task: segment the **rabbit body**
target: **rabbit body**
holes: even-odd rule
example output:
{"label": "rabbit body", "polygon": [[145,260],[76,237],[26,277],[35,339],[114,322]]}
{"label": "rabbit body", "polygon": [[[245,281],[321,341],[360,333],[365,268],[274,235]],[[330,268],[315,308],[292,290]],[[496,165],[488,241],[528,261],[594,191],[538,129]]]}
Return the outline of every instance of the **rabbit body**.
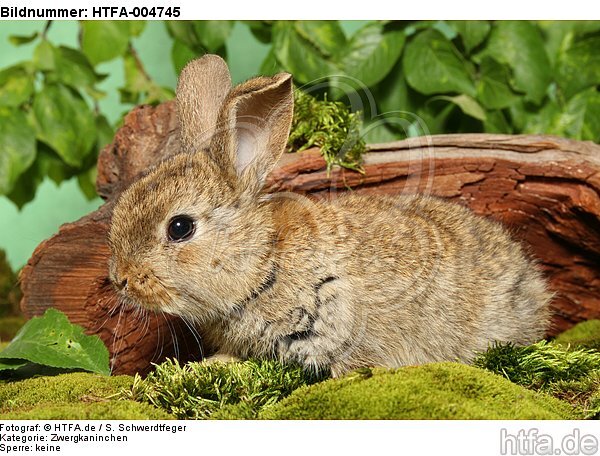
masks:
{"label": "rabbit body", "polygon": [[293,200],[275,201],[266,205],[272,219],[275,241],[271,255],[273,268],[256,295],[246,300],[231,313],[206,326],[206,338],[223,352],[242,358],[264,356],[297,362],[311,368],[329,368],[334,375],[362,366],[400,366],[447,360],[469,361],[475,353],[485,350],[492,341],[508,341],[520,344],[530,343],[543,337],[549,316],[548,305],[550,297],[543,280],[521,249],[498,224],[476,216],[461,206],[425,196],[383,197],[344,195],[332,202],[299,203]]}
{"label": "rabbit body", "polygon": [[[162,162],[126,190],[115,206],[109,237],[111,249],[110,276],[124,301],[191,319],[200,326],[205,341],[220,353],[240,357],[273,357],[337,375],[361,366],[397,366],[447,360],[468,361],[495,340],[527,344],[543,336],[549,319],[548,306],[551,296],[541,275],[518,243],[497,223],[477,216],[462,206],[427,196],[378,197],[344,194],[323,202],[292,194],[264,195],[261,185],[285,148],[292,112],[291,81],[288,75],[253,79],[231,90],[226,65],[214,55],[193,62],[182,74],[177,94],[181,121],[183,153]],[[168,234],[174,219],[183,214],[195,223],[191,237],[174,241]]]}

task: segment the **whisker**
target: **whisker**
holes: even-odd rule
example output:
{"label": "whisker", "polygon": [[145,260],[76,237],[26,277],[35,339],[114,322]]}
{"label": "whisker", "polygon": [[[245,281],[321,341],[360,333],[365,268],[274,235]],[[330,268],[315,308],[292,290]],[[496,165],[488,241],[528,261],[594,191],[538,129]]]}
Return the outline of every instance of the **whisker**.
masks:
{"label": "whisker", "polygon": [[188,322],[186,317],[181,315],[181,319],[190,331],[196,342],[197,343],[200,354],[201,359],[204,358],[203,348],[202,347],[201,340],[201,336],[197,329],[189,322]]}
{"label": "whisker", "polygon": [[[154,359],[158,362],[160,361],[163,351],[163,337],[160,330],[160,321],[158,321],[158,317],[162,314],[155,312],[154,314],[157,318],[157,333],[158,331],[157,340],[157,345],[153,358]],[[164,319],[164,314],[163,317]]]}
{"label": "whisker", "polygon": [[[175,355],[176,359],[179,359],[180,355],[179,350],[179,345],[177,339],[175,330],[173,326],[172,325],[172,321],[171,323],[165,315],[165,320],[169,329],[172,338],[173,344],[175,351]],[[164,317],[164,313],[163,311],[163,315]]]}
{"label": "whisker", "polygon": [[[117,323],[114,329],[112,345],[113,349],[113,353],[114,355],[112,360],[111,361],[111,367],[110,365],[111,374],[113,372],[117,356],[118,356],[120,347],[116,347],[117,334],[121,323],[121,319],[123,312],[124,308],[125,307],[121,306],[118,316]],[[124,337],[121,337],[121,343],[123,338]]]}
{"label": "whisker", "polygon": [[144,340],[149,330],[149,323],[148,325],[149,319],[146,309],[142,308],[143,307],[138,307],[135,311],[133,317],[137,320],[141,320],[141,324],[139,326],[137,342]]}
{"label": "whisker", "polygon": [[107,310],[106,314],[106,318],[100,323],[96,326],[92,328],[92,330],[95,334],[97,332],[104,327],[107,323],[114,315],[114,311],[118,308],[124,305],[121,297],[116,295],[114,304]]}

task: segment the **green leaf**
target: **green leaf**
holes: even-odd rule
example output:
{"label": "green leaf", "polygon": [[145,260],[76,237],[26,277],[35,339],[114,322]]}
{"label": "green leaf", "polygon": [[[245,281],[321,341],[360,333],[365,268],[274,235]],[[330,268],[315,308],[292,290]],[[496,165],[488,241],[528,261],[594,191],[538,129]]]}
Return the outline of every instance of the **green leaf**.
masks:
{"label": "green leaf", "polygon": [[510,88],[510,69],[506,66],[501,64],[489,57],[485,57],[482,61],[480,67],[480,77],[477,83],[477,98],[487,109],[500,109],[511,106],[515,102],[518,97]]}
{"label": "green leaf", "polygon": [[316,21],[295,21],[295,29],[302,38],[313,45],[325,57],[330,58],[341,52],[346,46],[346,37],[338,21],[326,20],[320,20]]}
{"label": "green leaf", "polygon": [[96,123],[97,137],[96,146],[97,150],[100,150],[112,142],[114,137],[115,131],[113,127],[110,124],[107,118],[103,115],[98,115],[96,118]]}
{"label": "green leaf", "polygon": [[128,21],[81,21],[81,47],[84,53],[93,65],[113,59],[124,54],[128,47],[131,31],[131,27]]}
{"label": "green leaf", "polygon": [[39,32],[34,32],[30,35],[13,35],[9,36],[9,41],[13,44],[17,46],[27,44],[33,41],[39,36]]}
{"label": "green leaf", "polygon": [[591,88],[583,92],[580,92],[571,99],[558,119],[557,131],[571,138],[582,140],[588,140],[600,142],[600,94],[595,88]]}
{"label": "green leaf", "polygon": [[77,178],[79,187],[81,191],[88,201],[92,200],[98,196],[96,189],[97,167],[94,166],[82,173],[78,174]]}
{"label": "green leaf", "polygon": [[528,107],[521,104],[516,104],[510,109],[513,120],[524,133],[539,134],[550,134],[567,137],[579,140],[591,140],[596,142],[600,141],[600,95],[595,88],[591,88],[574,96],[563,108],[556,102],[551,100],[545,103],[539,111],[533,113]]}
{"label": "green leaf", "polygon": [[357,31],[351,38],[343,54],[338,58],[339,66],[345,74],[357,79],[369,88],[384,79],[399,59],[405,42],[405,32],[391,24],[387,26],[377,21],[366,25]]}
{"label": "green leaf", "polygon": [[182,41],[174,40],[172,45],[171,56],[174,67],[178,76],[186,64],[197,57],[197,53],[186,45]]}
{"label": "green leaf", "polygon": [[511,112],[516,111],[521,111],[520,114],[522,117],[521,122],[524,119],[523,133],[528,134],[549,134],[564,135],[564,127],[561,127],[559,120],[562,112],[558,104],[552,101],[548,101],[536,113],[529,110],[527,106],[517,105],[511,109]]}
{"label": "green leaf", "polygon": [[435,97],[431,99],[432,101],[437,100],[445,100],[450,102],[456,105],[460,108],[463,113],[482,121],[486,121],[486,114],[484,109],[478,104],[476,100],[464,94],[452,97],[446,96],[441,96]]}
{"label": "green leaf", "polygon": [[34,90],[34,80],[33,75],[29,73],[23,65],[15,65],[0,71],[0,106],[18,107],[29,100],[33,94]]}
{"label": "green leaf", "polygon": [[557,81],[565,97],[569,99],[578,92],[589,87],[600,84],[600,36],[594,36],[576,42],[567,49],[561,52],[558,58],[557,67]]}
{"label": "green leaf", "polygon": [[273,47],[277,60],[285,69],[293,74],[295,79],[301,83],[307,83],[339,73],[339,69],[334,64],[328,60],[309,42],[302,37],[297,31],[294,22],[288,21],[277,21],[273,27]]}
{"label": "green leaf", "polygon": [[44,39],[38,45],[34,51],[33,60],[34,65],[38,70],[45,71],[51,71],[56,68],[55,57],[55,50],[54,46]]}
{"label": "green leaf", "polygon": [[[356,32],[346,45],[341,27],[334,21],[316,21],[302,22],[279,21],[273,26],[273,48],[277,61],[301,83],[306,83],[328,77],[342,77],[346,75],[356,79],[366,86],[371,86],[382,80],[389,72],[400,56],[405,39],[404,32],[391,25],[378,22],[370,23]],[[344,40],[340,43],[335,41]]]}
{"label": "green leaf", "polygon": [[362,139],[368,144],[376,144],[396,141],[406,136],[407,135],[401,135],[393,130],[384,120],[380,121],[375,121],[363,126],[362,133]]}
{"label": "green leaf", "polygon": [[401,111],[414,112],[416,108],[409,94],[409,88],[404,77],[404,71],[400,60],[383,81],[382,81],[373,88],[373,94],[382,113],[386,113],[396,111]]}
{"label": "green leaf", "polygon": [[85,157],[89,152],[96,138],[96,131],[94,117],[84,100],[66,87],[58,84],[47,85],[45,89],[37,94],[34,100],[33,109],[38,132],[38,138],[53,148],[64,161],[71,166],[79,167]]}
{"label": "green leaf", "polygon": [[76,174],[76,169],[68,166],[61,160],[53,150],[43,143],[38,143],[38,148],[35,160],[31,166],[20,176],[12,190],[7,196],[14,203],[20,208],[35,198],[37,188],[47,176],[54,182],[58,184],[63,181],[72,177]]}
{"label": "green leaf", "polygon": [[459,35],[468,54],[486,39],[490,31],[491,27],[489,21],[466,21],[447,21],[451,28],[455,30]]}
{"label": "green leaf", "polygon": [[415,129],[418,136],[434,134],[441,134],[447,132],[446,124],[454,111],[455,111],[456,107],[453,103],[444,103],[441,110],[434,110],[433,106],[440,103],[430,103],[418,110],[417,115],[421,122],[415,123]]}
{"label": "green leaf", "polygon": [[233,29],[235,21],[217,20],[209,20],[207,21],[197,21],[193,23],[193,28],[198,39],[201,42],[208,52],[214,53],[221,49],[225,44]]}
{"label": "green leaf", "polygon": [[545,41],[545,45],[547,52],[553,66],[561,50],[567,49],[575,39],[583,35],[600,31],[600,21],[538,21],[537,23],[544,35]]}
{"label": "green leaf", "polygon": [[130,20],[126,21],[129,26],[129,32],[130,36],[134,36],[137,37],[141,35],[145,29],[146,25],[146,21],[142,20]]}
{"label": "green leaf", "polygon": [[453,41],[457,37],[457,33],[455,29],[450,26],[446,21],[439,20],[434,22],[431,26],[431,28],[440,32],[444,37],[450,41]]}
{"label": "green leaf", "polygon": [[0,371],[9,370],[15,370],[28,365],[30,363],[29,362],[25,360],[15,359],[0,359]]}
{"label": "green leaf", "polygon": [[470,75],[466,68],[466,62],[454,47],[439,31],[429,29],[419,33],[412,41],[407,44],[403,59],[403,66],[406,72],[405,76],[410,86],[422,93],[427,95],[448,92],[455,92],[467,94],[473,97],[477,94]]}
{"label": "green leaf", "polygon": [[144,74],[139,67],[135,57],[130,54],[123,56],[125,79],[125,87],[133,92],[143,92],[149,90],[150,81]]}
{"label": "green leaf", "polygon": [[271,44],[272,40],[272,35],[271,31],[272,27],[272,21],[265,21],[247,20],[243,22],[249,26],[251,32],[255,38],[259,41],[264,44]]}
{"label": "green leaf", "polygon": [[[69,369],[80,369],[104,375],[110,375],[108,351],[98,336],[86,336],[82,327],[71,324],[63,313],[50,307],[42,317],[34,317],[25,324],[5,349],[0,354],[0,369],[7,368],[6,365],[15,362],[11,360],[22,360],[50,367]],[[8,369],[15,369],[11,365]]]}
{"label": "green leaf", "polygon": [[86,56],[78,50],[62,46],[54,49],[54,59],[56,64],[55,75],[48,75],[49,82],[57,81],[74,88],[87,90],[95,98],[99,98],[103,96],[103,92],[97,91],[94,88],[95,84],[103,80],[107,76],[97,74]]}
{"label": "green leaf", "polygon": [[488,133],[512,134],[513,132],[512,128],[503,112],[499,110],[495,111],[488,111],[486,114],[486,119],[484,122],[484,131]]}
{"label": "green leaf", "polygon": [[176,41],[180,41],[188,47],[198,53],[202,51],[200,43],[194,31],[194,23],[191,21],[166,21],[165,23],[168,32]]}
{"label": "green leaf", "polygon": [[261,65],[259,72],[264,75],[273,75],[282,71],[283,70],[277,61],[274,50],[270,49],[267,55]]}
{"label": "green leaf", "polygon": [[173,98],[173,92],[169,89],[161,87],[148,77],[140,66],[135,56],[131,54],[127,54],[123,57],[125,77],[125,83],[124,87],[119,89],[122,103],[134,103],[153,104],[171,99]]}
{"label": "green leaf", "polygon": [[140,103],[141,96],[152,89],[152,83],[141,70],[138,65],[138,63],[133,55],[128,54],[123,57],[125,80],[124,87],[120,89],[122,103],[129,103],[136,104]]}
{"label": "green leaf", "polygon": [[526,100],[539,104],[546,94],[548,87],[552,80],[552,68],[539,29],[528,21],[499,21],[494,23],[487,47],[479,57],[490,56],[499,62],[508,65],[512,68],[514,79],[511,84],[514,89],[525,93]]}
{"label": "green leaf", "polygon": [[0,194],[7,194],[12,190],[18,178],[23,172],[29,168],[35,159],[36,151],[35,132],[28,122],[24,113],[17,108],[0,107]]}

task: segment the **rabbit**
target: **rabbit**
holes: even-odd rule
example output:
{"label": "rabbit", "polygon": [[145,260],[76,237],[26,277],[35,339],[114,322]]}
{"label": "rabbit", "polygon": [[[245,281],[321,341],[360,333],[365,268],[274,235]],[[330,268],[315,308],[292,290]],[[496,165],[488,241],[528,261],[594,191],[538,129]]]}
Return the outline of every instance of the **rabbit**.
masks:
{"label": "rabbit", "polygon": [[397,367],[449,360],[468,363],[494,341],[528,344],[543,337],[549,321],[551,294],[537,265],[499,223],[480,217],[460,205],[424,195],[375,197],[348,192],[324,202],[291,193],[267,194],[262,188],[286,147],[293,114],[293,83],[289,73],[254,78],[232,88],[228,65],[218,56],[206,55],[188,64],[180,75],[176,95],[182,152],[163,160],[125,190],[115,204],[108,236],[111,255],[109,264],[110,278],[124,303],[179,316],[198,325],[206,344],[217,348],[216,359],[272,358],[336,376],[363,366]]}

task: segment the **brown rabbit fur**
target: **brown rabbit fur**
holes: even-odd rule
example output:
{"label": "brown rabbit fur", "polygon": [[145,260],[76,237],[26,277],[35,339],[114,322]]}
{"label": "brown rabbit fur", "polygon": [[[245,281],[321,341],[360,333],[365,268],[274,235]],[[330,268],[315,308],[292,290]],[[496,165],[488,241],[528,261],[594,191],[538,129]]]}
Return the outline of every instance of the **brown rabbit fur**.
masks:
{"label": "brown rabbit fur", "polygon": [[[112,254],[110,276],[125,302],[181,316],[197,323],[208,345],[219,347],[219,353],[240,357],[273,357],[337,375],[361,366],[398,366],[446,360],[468,361],[495,340],[525,344],[543,337],[549,318],[548,304],[551,296],[534,264],[499,224],[477,216],[461,206],[425,196],[371,197],[347,194],[322,203],[294,194],[262,194],[263,183],[285,149],[293,113],[292,81],[289,74],[256,78],[232,88],[226,63],[218,57],[208,55],[190,63],[181,74],[177,92],[182,152],[162,162],[128,188],[115,205],[109,237]],[[194,222],[190,238],[176,241],[169,238],[174,217],[184,215]]]}

